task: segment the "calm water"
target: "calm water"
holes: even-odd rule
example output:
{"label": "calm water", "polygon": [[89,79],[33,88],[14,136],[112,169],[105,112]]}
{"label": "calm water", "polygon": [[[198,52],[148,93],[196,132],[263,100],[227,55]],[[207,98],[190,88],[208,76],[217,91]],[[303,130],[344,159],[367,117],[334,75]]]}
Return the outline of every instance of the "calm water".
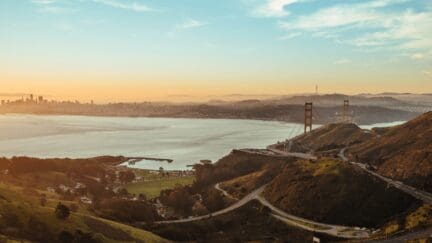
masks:
{"label": "calm water", "polygon": [[299,124],[266,121],[211,119],[141,118],[96,117],[82,116],[47,116],[25,115],[0,115],[0,156],[9,157],[23,155],[42,158],[57,157],[81,158],[104,155],[140,156],[173,159],[172,163],[153,161],[144,161],[136,164],[135,167],[151,169],[158,169],[161,165],[165,169],[186,169],[186,165],[195,163],[202,159],[209,159],[214,161],[230,152],[234,148],[264,148],[269,144],[289,138],[302,133],[304,127]]}

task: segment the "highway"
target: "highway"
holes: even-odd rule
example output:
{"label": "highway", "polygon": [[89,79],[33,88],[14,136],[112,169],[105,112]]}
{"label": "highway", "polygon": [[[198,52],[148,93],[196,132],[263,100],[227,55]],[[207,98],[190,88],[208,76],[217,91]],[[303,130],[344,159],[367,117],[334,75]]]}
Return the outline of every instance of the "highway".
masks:
{"label": "highway", "polygon": [[[318,159],[317,158],[317,157],[311,154],[304,153],[290,152],[279,150],[278,151],[277,146],[281,144],[274,144],[272,145],[267,146],[267,150],[271,151],[279,155],[287,157],[295,157],[303,159],[314,160]],[[289,146],[289,150],[287,151],[290,151],[291,147],[290,141],[288,145]]]}
{"label": "highway", "polygon": [[268,156],[272,157],[283,158],[294,157],[302,159],[315,160],[317,159],[317,157],[309,154],[299,153],[290,152],[286,152],[271,148],[270,149],[266,148],[268,149],[238,149],[238,151],[247,152],[245,153],[254,154]]}
{"label": "highway", "polygon": [[408,233],[400,236],[390,237],[386,239],[374,240],[369,241],[367,242],[374,243],[405,243],[413,240],[422,239],[432,238],[432,228],[428,228],[428,229],[419,230],[417,231]]}
{"label": "highway", "polygon": [[390,185],[412,196],[417,199],[429,204],[432,204],[432,194],[429,193],[405,184],[399,181],[394,180],[390,179],[368,169],[366,165],[365,164],[353,162],[348,160],[349,159],[345,156],[345,152],[346,148],[345,148],[340,151],[339,156],[341,159],[345,161],[362,169],[368,173],[384,181]]}
{"label": "highway", "polygon": [[270,145],[265,149],[239,149],[239,151],[246,152],[246,153],[262,155],[266,156],[281,157],[279,158],[289,157],[293,157],[303,159],[311,160],[315,160],[318,158],[317,157],[311,154],[294,152],[289,152],[291,147],[291,140],[288,145],[289,147],[288,151],[284,151],[280,150],[277,149],[277,146],[282,144],[284,143],[279,143]]}

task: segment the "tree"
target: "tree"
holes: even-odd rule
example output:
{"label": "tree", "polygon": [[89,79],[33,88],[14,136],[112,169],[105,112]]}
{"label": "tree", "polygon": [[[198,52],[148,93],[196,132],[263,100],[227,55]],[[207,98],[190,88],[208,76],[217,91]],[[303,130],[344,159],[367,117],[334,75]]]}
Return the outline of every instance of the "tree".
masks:
{"label": "tree", "polygon": [[161,167],[159,169],[159,175],[163,176],[164,174],[164,169],[165,168]]}
{"label": "tree", "polygon": [[175,211],[181,214],[189,214],[191,211],[193,204],[194,206],[194,201],[192,197],[188,191],[184,188],[182,187],[178,187],[169,192],[165,203],[169,206],[173,207]]}
{"label": "tree", "polygon": [[45,206],[47,201],[46,196],[46,194],[41,194],[40,203],[41,206]]}
{"label": "tree", "polygon": [[124,197],[126,197],[130,195],[130,193],[126,190],[128,189],[122,188],[118,191],[118,195]]}
{"label": "tree", "polygon": [[70,209],[66,206],[59,202],[57,206],[56,205],[55,213],[57,217],[58,218],[63,220],[69,217],[70,213]]}
{"label": "tree", "polygon": [[204,199],[204,203],[207,208],[211,211],[213,212],[223,208],[224,206],[224,202],[223,198],[219,192],[215,190],[210,190],[210,191]]}
{"label": "tree", "polygon": [[74,203],[70,204],[70,210],[73,212],[77,212],[78,210],[78,205]]}
{"label": "tree", "polygon": [[138,195],[138,200],[142,201],[146,201],[147,199],[146,195],[141,193]]}
{"label": "tree", "polygon": [[58,234],[58,238],[59,242],[66,243],[72,243],[74,239],[74,235],[67,231],[61,231],[59,235]]}
{"label": "tree", "polygon": [[133,172],[128,170],[129,171],[121,171],[119,174],[119,178],[120,182],[124,183],[124,184],[132,182],[135,178],[135,174]]}

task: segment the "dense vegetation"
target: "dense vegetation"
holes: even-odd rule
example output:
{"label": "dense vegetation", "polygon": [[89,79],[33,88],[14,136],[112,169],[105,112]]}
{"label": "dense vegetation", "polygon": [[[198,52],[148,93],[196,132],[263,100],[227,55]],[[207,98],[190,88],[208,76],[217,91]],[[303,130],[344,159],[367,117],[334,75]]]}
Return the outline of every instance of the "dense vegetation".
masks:
{"label": "dense vegetation", "polygon": [[353,147],[348,150],[354,160],[369,164],[376,168],[379,173],[389,177],[404,181],[422,189],[432,192],[432,112],[428,112],[419,117],[404,124],[385,130],[381,135],[372,140],[366,141]]}
{"label": "dense vegetation", "polygon": [[410,196],[392,187],[388,188],[386,184],[355,167],[341,161],[324,159],[317,162],[299,161],[286,166],[283,170],[271,183],[264,192],[265,197],[272,203],[285,211],[295,215],[320,222],[343,225],[362,226],[373,228],[382,224],[392,217],[403,212],[412,207],[419,206],[419,202]]}

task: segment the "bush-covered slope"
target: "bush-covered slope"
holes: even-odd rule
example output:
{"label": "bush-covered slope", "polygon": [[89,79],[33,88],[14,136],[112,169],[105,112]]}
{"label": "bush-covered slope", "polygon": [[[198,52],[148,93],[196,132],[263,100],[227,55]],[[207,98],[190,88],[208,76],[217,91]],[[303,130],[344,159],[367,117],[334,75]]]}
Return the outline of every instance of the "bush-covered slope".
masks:
{"label": "bush-covered slope", "polygon": [[389,129],[379,137],[362,143],[352,147],[348,151],[356,161],[362,162],[371,164],[377,168],[379,173],[389,177],[395,178],[412,184],[418,187],[432,191],[432,112],[428,112],[404,124]]}
{"label": "bush-covered slope", "polygon": [[334,224],[358,226],[375,227],[383,223],[391,217],[403,212],[412,206],[415,206],[418,202],[411,197],[392,188],[387,188],[387,185],[381,181],[374,178],[357,168],[341,161],[333,160],[322,160],[318,162],[300,161],[286,166],[283,170],[266,188],[264,194],[267,199],[276,206],[285,211],[308,219]]}
{"label": "bush-covered slope", "polygon": [[374,135],[372,132],[363,130],[356,125],[351,123],[338,123],[336,124],[329,124],[316,129],[309,133],[300,136],[296,138],[293,142],[295,146],[292,148],[302,147],[306,150],[322,151],[327,150],[336,149],[345,147],[349,145],[356,144],[361,142],[366,141],[374,137]]}
{"label": "bush-covered slope", "polygon": [[0,234],[9,239],[24,239],[33,242],[66,242],[60,237],[72,237],[78,242],[83,242],[82,240],[91,238],[93,240],[85,242],[169,242],[149,232],[123,224],[100,218],[89,215],[83,212],[73,213],[66,219],[59,219],[55,214],[55,209],[49,205],[43,206],[40,205],[38,199],[27,195],[21,195],[16,192],[16,188],[4,184],[0,184]]}

